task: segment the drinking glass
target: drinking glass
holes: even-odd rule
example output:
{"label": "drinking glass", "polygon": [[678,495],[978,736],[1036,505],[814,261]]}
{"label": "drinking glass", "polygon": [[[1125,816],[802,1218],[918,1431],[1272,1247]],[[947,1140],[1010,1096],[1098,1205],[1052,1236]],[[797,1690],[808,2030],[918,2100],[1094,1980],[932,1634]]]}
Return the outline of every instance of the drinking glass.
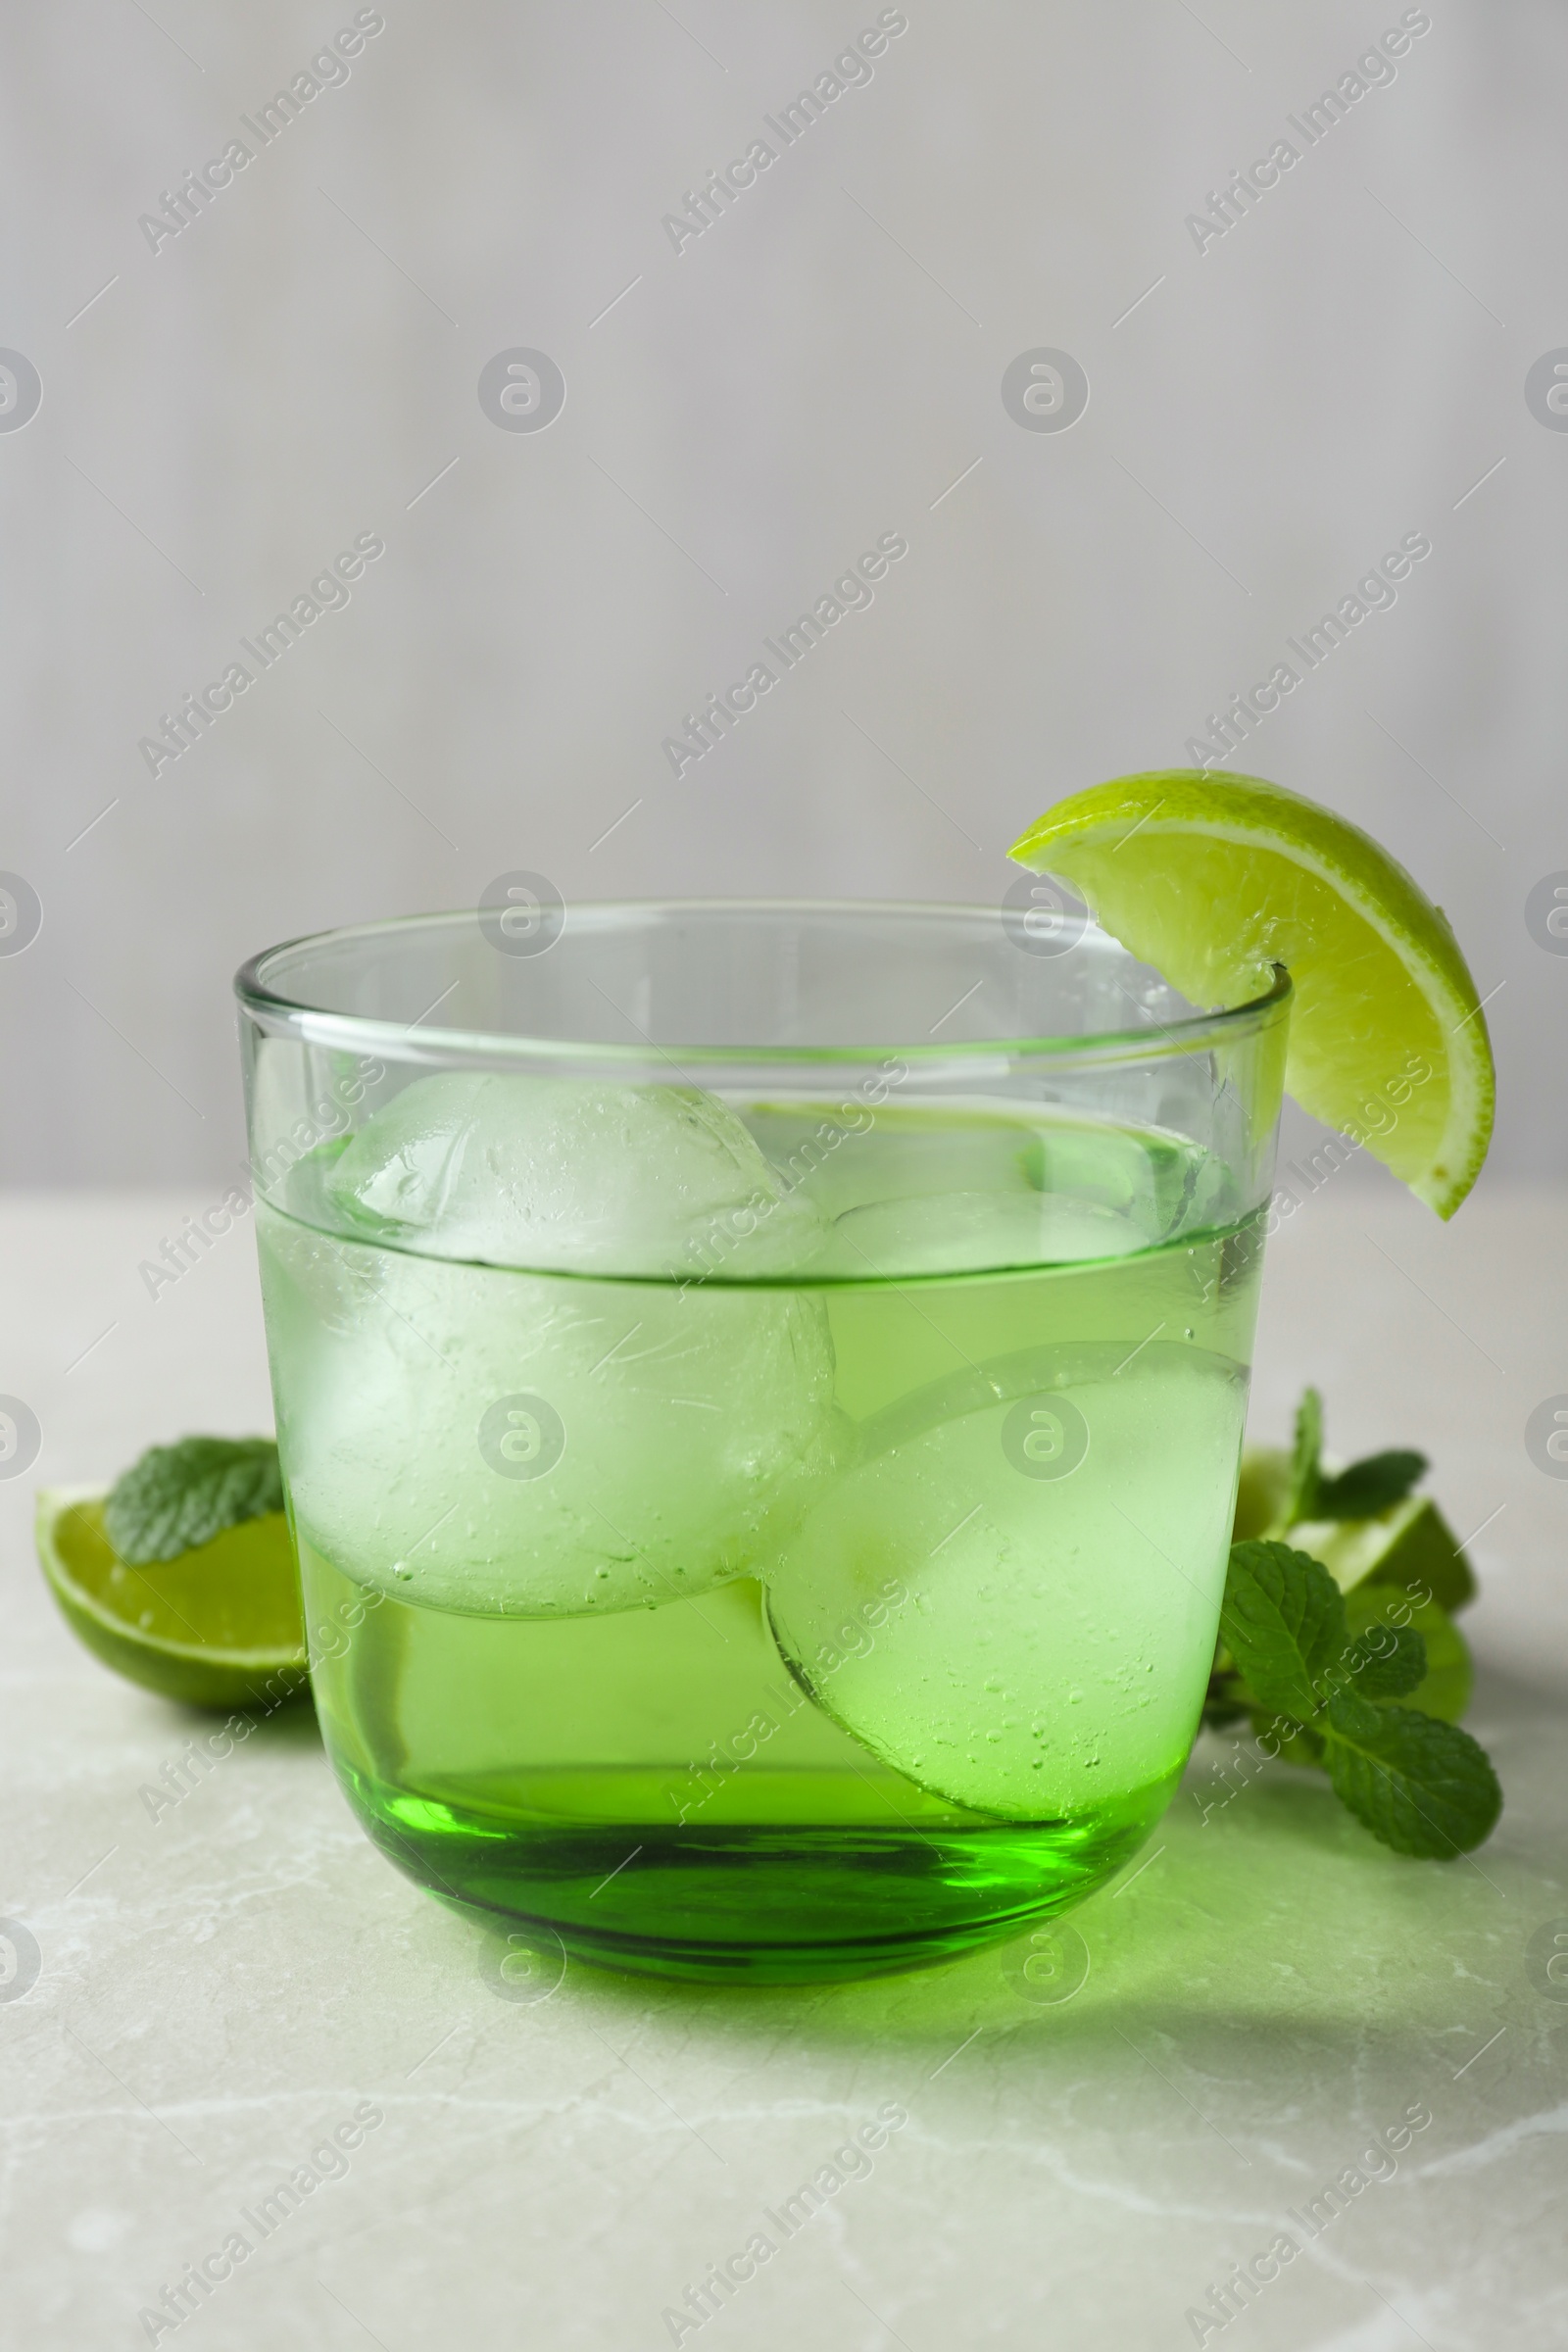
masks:
{"label": "drinking glass", "polygon": [[1195,1735],[1213,1652],[1238,1471],[1291,992],[1284,970],[1250,1004],[1200,1010],[1041,882],[1000,908],[877,904],[662,903],[563,906],[542,884],[514,877],[494,906],[349,928],[267,951],[238,975],[258,1233],[278,1439],[325,1745],[355,1814],[388,1858],[432,1892],[542,1948],[666,1977],[796,1983],[931,1963],[1018,1932],[1094,1892],[1133,1855],[1171,1798]]}

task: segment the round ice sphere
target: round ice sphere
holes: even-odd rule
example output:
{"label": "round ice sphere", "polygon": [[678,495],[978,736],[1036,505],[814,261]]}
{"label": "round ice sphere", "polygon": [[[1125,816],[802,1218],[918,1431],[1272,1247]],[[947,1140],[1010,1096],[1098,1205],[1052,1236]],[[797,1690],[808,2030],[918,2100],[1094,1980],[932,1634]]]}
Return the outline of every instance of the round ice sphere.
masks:
{"label": "round ice sphere", "polygon": [[521,1268],[691,1278],[767,1276],[808,1263],[820,1247],[824,1227],[816,1207],[766,1159],[740,1119],[718,1099],[690,1086],[630,1086],[510,1074],[443,1072],[414,1080],[353,1136],[327,1176],[324,1190],[333,1213],[352,1232],[427,1254]]}
{"label": "round ice sphere", "polygon": [[942,1797],[1013,1819],[1061,1819],[1162,1780],[1181,1768],[1196,1728],[1215,1641],[1246,1394],[1245,1376],[1228,1360],[1196,1348],[1153,1342],[1131,1356],[1120,1345],[1044,1348],[990,1363],[905,1399],[859,1429],[860,1458],[827,1482],[765,1572],[771,1625],[784,1656],[829,1713],[886,1762]]}
{"label": "round ice sphere", "polygon": [[833,1351],[821,1301],[779,1288],[743,1286],[815,1254],[823,1224],[720,1101],[693,1089],[625,1087],[509,1075],[441,1073],[414,1081],[295,1187],[303,1222],[259,1216],[283,1463],[300,1525],[345,1572],[416,1603],[540,1616],[616,1610],[690,1595],[750,1568],[760,1548],[776,1542],[833,1444]]}
{"label": "round ice sphere", "polygon": [[1011,1193],[942,1193],[867,1202],[841,1213],[829,1228],[818,1271],[858,1279],[1089,1261],[1125,1256],[1147,1248],[1149,1240],[1129,1216],[1100,1205],[1020,1191]]}

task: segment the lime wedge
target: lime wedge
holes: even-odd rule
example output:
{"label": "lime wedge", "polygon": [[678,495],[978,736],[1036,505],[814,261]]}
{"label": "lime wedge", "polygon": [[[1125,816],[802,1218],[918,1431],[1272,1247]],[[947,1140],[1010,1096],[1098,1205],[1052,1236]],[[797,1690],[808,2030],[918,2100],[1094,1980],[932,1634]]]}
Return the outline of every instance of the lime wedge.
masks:
{"label": "lime wedge", "polygon": [[1466,1554],[1434,1501],[1428,1496],[1410,1495],[1380,1513],[1358,1520],[1302,1520],[1287,1526],[1284,1518],[1291,1487],[1291,1454],[1287,1448],[1259,1446],[1244,1450],[1233,1527],[1233,1541],[1267,1538],[1282,1540],[1324,1564],[1347,1595],[1370,1585],[1396,1587],[1407,1593],[1423,1591],[1445,1611],[1456,1611],[1474,1597],[1476,1585]]}
{"label": "lime wedge", "polygon": [[1491,1050],[1475,986],[1446,917],[1402,868],[1363,831],[1302,797],[1261,779],[1175,768],[1117,779],[1071,796],[1045,813],[1009,852],[1022,865],[1059,875],[1076,889],[1104,927],[1200,1007],[1240,1004],[1267,989],[1275,961],[1290,969],[1295,989],[1286,1072],[1286,1087],[1308,1111],[1363,1145],[1446,1219],[1476,1180],[1491,1137],[1494,1090]]}
{"label": "lime wedge", "polygon": [[1372,1518],[1359,1521],[1300,1521],[1291,1528],[1286,1541],[1323,1563],[1347,1594],[1372,1583],[1424,1591],[1446,1611],[1459,1608],[1474,1596],[1475,1585],[1465,1554],[1432,1499],[1412,1495]]}
{"label": "lime wedge", "polygon": [[138,1567],[122,1562],[104,1533],[102,1489],[41,1491],[34,1529],[41,1566],[67,1621],[86,1646],[121,1675],[188,1705],[219,1710],[280,1704],[308,1687],[308,1665],[295,1561],[285,1517],[277,1512],[251,1519],[175,1557]]}

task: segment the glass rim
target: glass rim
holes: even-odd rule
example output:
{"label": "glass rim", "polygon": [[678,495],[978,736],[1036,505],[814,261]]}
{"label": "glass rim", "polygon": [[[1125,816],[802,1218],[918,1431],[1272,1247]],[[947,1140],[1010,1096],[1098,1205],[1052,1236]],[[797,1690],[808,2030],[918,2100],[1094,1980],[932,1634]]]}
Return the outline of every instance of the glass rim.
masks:
{"label": "glass rim", "polygon": [[[923,1065],[994,1062],[997,1056],[1102,1059],[1191,1054],[1204,1042],[1260,1026],[1287,1006],[1294,993],[1289,970],[1275,959],[1270,986],[1237,1005],[1182,1013],[1144,1028],[914,1044],[886,1039],[858,1044],[657,1043],[646,1038],[624,1045],[506,1030],[446,1029],[373,1015],[338,1011],[270,986],[269,966],[302,950],[481,922],[482,908],[458,908],[385,917],[296,936],[260,951],[239,966],[231,985],[242,1008],[265,1030],[318,1047],[372,1049],[394,1060],[549,1060],[622,1068],[679,1053],[681,1059],[710,1067],[864,1064],[891,1054]],[[741,917],[760,914],[977,919],[1003,934],[1008,917],[1000,906],[956,902],[716,897],[571,902],[565,923],[611,928],[617,923],[679,915]],[[1090,916],[1084,933],[1140,961]]]}

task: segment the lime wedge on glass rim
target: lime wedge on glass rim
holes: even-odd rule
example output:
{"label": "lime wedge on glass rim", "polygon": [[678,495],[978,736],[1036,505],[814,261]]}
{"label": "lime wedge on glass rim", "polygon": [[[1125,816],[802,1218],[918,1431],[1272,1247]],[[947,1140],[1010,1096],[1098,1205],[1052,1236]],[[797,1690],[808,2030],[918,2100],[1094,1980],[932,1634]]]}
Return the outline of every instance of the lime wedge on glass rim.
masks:
{"label": "lime wedge on glass rim", "polygon": [[1490,1140],[1495,1092],[1492,1054],[1477,990],[1446,919],[1402,867],[1363,831],[1309,800],[1257,777],[1172,768],[1119,778],[1071,795],[1039,817],[1008,853],[1019,864],[1062,878],[1084,899],[1101,925],[1200,1007],[1238,1004],[1267,989],[1273,963],[1288,967],[1295,987],[1286,1070],[1286,1088],[1308,1112],[1363,1145],[1444,1218],[1450,1217],[1477,1179]]}
{"label": "lime wedge on glass rim", "polygon": [[121,1675],[187,1705],[218,1710],[275,1707],[304,1690],[308,1682],[308,1663],[293,1551],[284,1515],[274,1511],[227,1528],[205,1544],[139,1567],[122,1561],[104,1531],[105,1489],[46,1489],[38,1494],[35,1533],[39,1560],[62,1612],[83,1644]]}

